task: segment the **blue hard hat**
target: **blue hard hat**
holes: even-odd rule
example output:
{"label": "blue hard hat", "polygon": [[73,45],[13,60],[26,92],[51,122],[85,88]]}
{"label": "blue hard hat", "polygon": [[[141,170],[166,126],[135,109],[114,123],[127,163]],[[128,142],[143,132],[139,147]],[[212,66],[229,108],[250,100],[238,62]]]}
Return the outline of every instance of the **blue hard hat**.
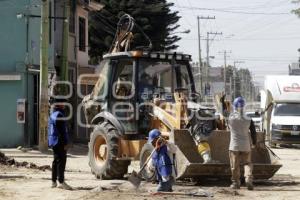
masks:
{"label": "blue hard hat", "polygon": [[153,140],[157,138],[161,135],[161,133],[158,129],[154,129],[150,131],[149,134],[148,143],[152,143]]}
{"label": "blue hard hat", "polygon": [[243,108],[245,105],[245,101],[243,97],[238,97],[234,100],[233,105],[235,109],[239,108]]}

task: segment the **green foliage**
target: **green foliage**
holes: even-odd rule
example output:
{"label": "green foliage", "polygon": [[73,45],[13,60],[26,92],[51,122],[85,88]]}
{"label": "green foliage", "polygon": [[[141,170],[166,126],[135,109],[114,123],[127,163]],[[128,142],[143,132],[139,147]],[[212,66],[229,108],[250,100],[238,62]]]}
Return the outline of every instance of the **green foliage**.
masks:
{"label": "green foliage", "polygon": [[[292,13],[296,14],[299,18],[300,16],[300,8],[292,10]],[[292,3],[299,4],[300,2],[300,0],[293,0]]]}
{"label": "green foliage", "polygon": [[[177,23],[180,18],[177,12],[170,9],[173,5],[173,3],[169,3],[165,0],[96,0],[106,6],[100,11],[91,13],[89,31],[90,54],[93,60],[99,60],[109,49],[113,40],[119,18],[125,13],[130,14],[149,37],[153,44],[153,50],[157,51],[168,50],[172,50],[178,47],[175,43],[181,39],[180,37],[170,34],[180,26]],[[148,44],[146,39],[136,28],[134,31],[134,38],[131,47],[144,46]]]}
{"label": "green foliage", "polygon": [[[251,88],[254,88],[253,78],[249,69],[245,68],[238,69],[233,66],[229,65],[226,68],[226,82],[229,83],[231,79],[231,83],[232,99],[233,99],[239,96],[242,96],[248,99],[249,97],[250,99],[250,92]],[[234,94],[234,90],[235,88],[235,92]]]}

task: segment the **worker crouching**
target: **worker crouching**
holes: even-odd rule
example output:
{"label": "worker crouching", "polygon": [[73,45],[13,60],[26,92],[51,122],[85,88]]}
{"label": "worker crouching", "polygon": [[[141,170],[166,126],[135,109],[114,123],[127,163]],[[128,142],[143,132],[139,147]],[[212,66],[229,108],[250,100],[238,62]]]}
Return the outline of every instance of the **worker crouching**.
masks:
{"label": "worker crouching", "polygon": [[149,137],[148,142],[154,146],[155,147],[155,151],[152,155],[152,159],[149,161],[148,165],[148,169],[151,171],[156,172],[157,180],[159,183],[157,190],[159,192],[172,192],[173,190],[172,188],[175,182],[176,173],[176,169],[174,163],[175,163],[175,159],[176,147],[175,145],[166,141],[161,135],[160,131],[156,129],[153,130],[149,132]]}

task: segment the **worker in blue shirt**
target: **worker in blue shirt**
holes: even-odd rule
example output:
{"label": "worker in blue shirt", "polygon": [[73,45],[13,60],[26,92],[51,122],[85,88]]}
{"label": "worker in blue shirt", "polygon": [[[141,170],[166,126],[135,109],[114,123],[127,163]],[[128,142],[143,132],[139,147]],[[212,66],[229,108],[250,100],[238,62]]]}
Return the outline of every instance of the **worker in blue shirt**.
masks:
{"label": "worker in blue shirt", "polygon": [[172,187],[175,181],[176,174],[176,170],[174,164],[176,150],[176,146],[173,144],[166,141],[161,135],[160,131],[156,129],[152,129],[149,133],[148,143],[152,144],[155,148],[156,149],[152,156],[152,158],[148,164],[148,169],[151,171],[155,171],[156,173],[157,179],[159,183],[157,190],[159,192],[173,192]]}
{"label": "worker in blue shirt", "polygon": [[67,127],[66,122],[64,118],[65,117],[64,110],[64,105],[63,100],[56,100],[51,112],[48,123],[48,143],[49,147],[51,147],[53,151],[54,159],[52,163],[52,188],[57,187],[57,177],[59,183],[58,188],[70,190],[72,189],[64,180],[64,175],[67,157],[67,151],[69,139]]}

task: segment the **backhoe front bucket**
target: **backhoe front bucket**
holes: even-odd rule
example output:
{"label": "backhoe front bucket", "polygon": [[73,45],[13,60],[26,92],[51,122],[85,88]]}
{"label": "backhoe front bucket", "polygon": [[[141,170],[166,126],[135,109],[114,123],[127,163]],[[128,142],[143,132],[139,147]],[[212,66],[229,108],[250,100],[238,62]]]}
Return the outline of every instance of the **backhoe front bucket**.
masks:
{"label": "backhoe front bucket", "polygon": [[[211,150],[211,154],[213,162],[208,164],[204,164],[203,160],[197,150],[197,147],[194,142],[188,130],[175,130],[170,136],[170,141],[175,143],[178,147],[178,150],[176,154],[176,159],[177,179],[194,178],[198,179],[199,178],[207,177],[220,178],[230,178],[231,175],[228,148],[229,146],[230,135],[230,131],[214,131],[211,135],[208,142],[209,142]],[[282,166],[273,154],[267,148],[263,149],[256,149],[258,148],[252,150],[253,171],[253,175],[255,179],[268,179],[272,177],[279,169]],[[264,133],[258,133],[257,142],[264,142]]]}

